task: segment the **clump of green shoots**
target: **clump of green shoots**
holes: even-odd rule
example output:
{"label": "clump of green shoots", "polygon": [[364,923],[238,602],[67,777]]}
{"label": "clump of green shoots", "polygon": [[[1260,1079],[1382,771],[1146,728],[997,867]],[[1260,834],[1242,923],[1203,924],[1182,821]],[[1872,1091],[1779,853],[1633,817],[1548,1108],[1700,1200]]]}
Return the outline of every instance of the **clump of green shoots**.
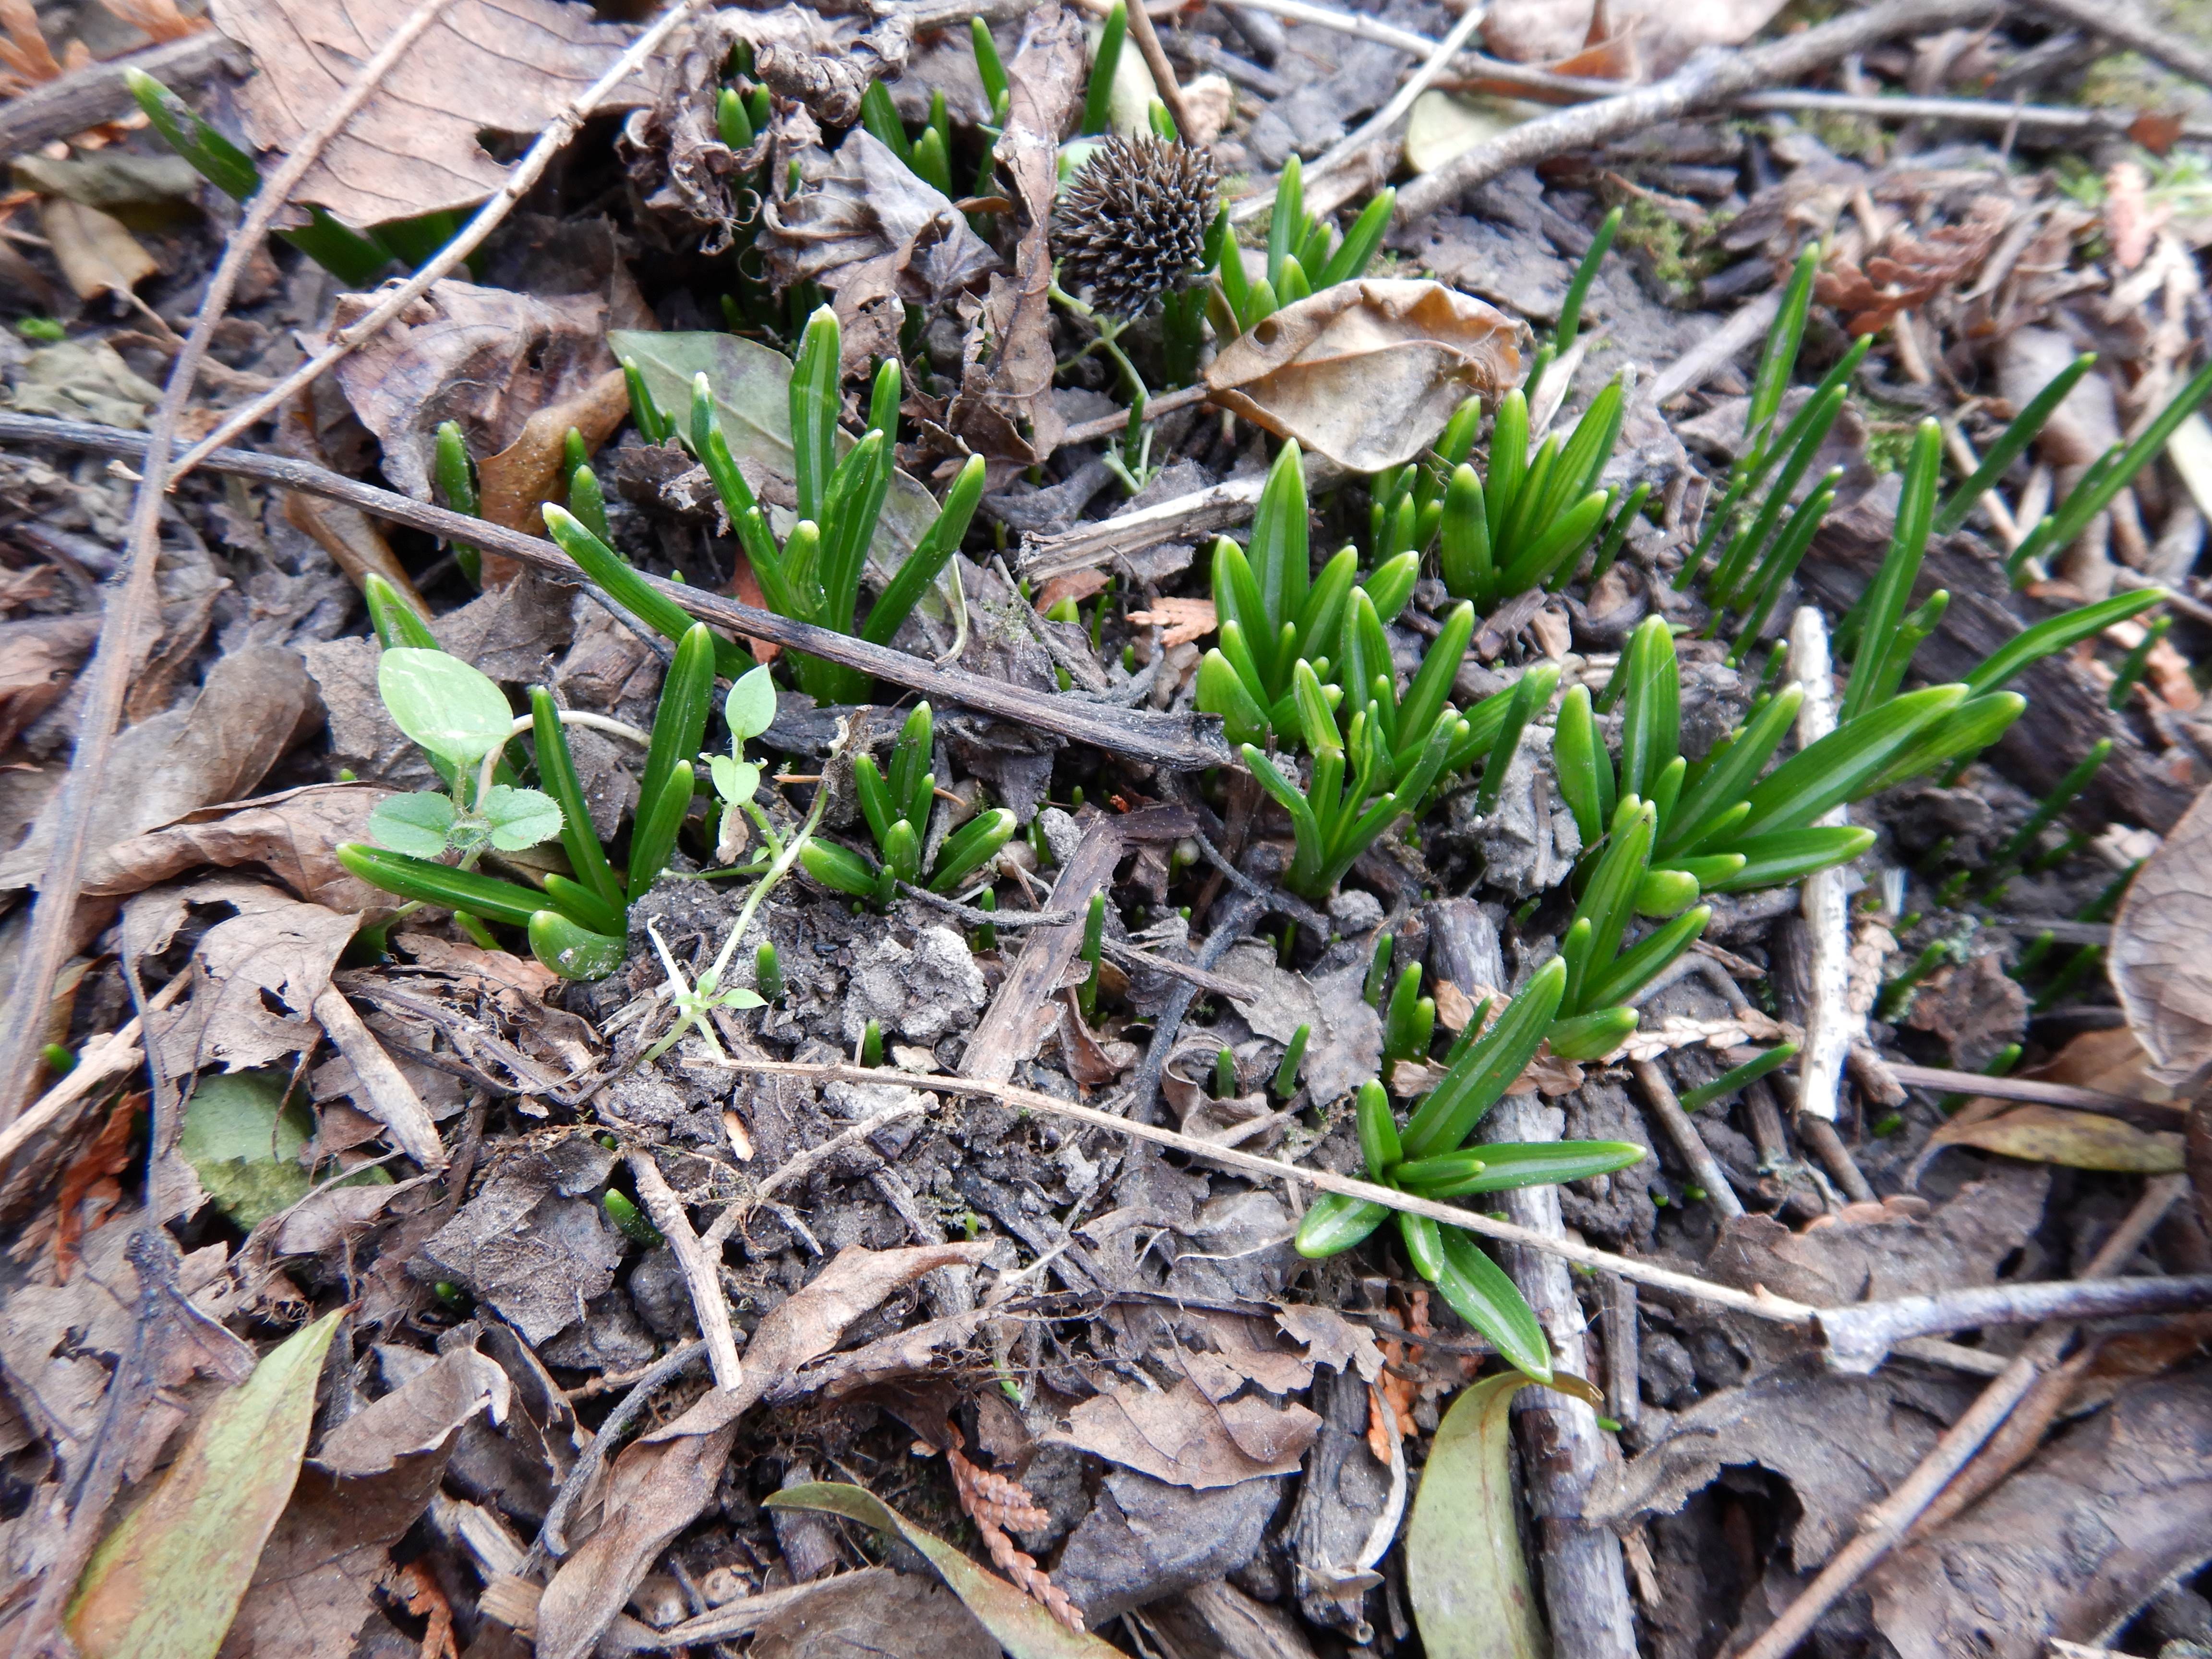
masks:
{"label": "clump of green shoots", "polygon": [[1218,303],[1212,307],[1216,329],[1224,340],[1250,330],[1279,309],[1315,293],[1363,275],[1378,249],[1395,206],[1395,191],[1386,188],[1373,198],[1340,240],[1328,221],[1306,213],[1304,206],[1301,161],[1295,154],[1286,161],[1279,179],[1270,217],[1265,273],[1257,278],[1248,276],[1225,207],[1217,218],[1211,239],[1218,258]]}
{"label": "clump of green shoots", "polygon": [[[839,458],[840,327],[826,307],[809,320],[791,376],[788,398],[798,521],[779,545],[722,433],[711,388],[703,373],[696,378],[689,421],[681,433],[659,410],[635,366],[627,365],[635,422],[649,442],[679,434],[708,474],[774,613],[881,645],[888,642],[959,547],[983,489],[984,462],[975,456],[955,479],[939,513],[878,597],[864,623],[856,623],[862,579],[889,489],[902,380],[896,360],[885,361],[873,381],[865,435]],[[664,635],[678,638],[690,622],[678,605],[647,582],[574,512],[548,504],[544,513],[552,538],[617,602]],[[866,702],[873,684],[866,672],[794,651],[787,656],[801,689],[824,704]],[[737,647],[721,641],[716,648],[722,673],[734,679],[744,665]]]}
{"label": "clump of green shoots", "polygon": [[1597,486],[1615,446],[1626,410],[1626,390],[1617,379],[1595,398],[1564,445],[1552,434],[1530,454],[1528,446],[1529,410],[1526,394],[1516,387],[1501,400],[1493,424],[1486,477],[1463,459],[1455,466],[1441,501],[1439,568],[1448,591],[1487,613],[1501,599],[1541,587],[1557,592],[1573,576],[1584,551],[1597,543],[1607,563],[1643,504],[1641,496],[1616,510],[1615,492]]}
{"label": "clump of green shoots", "polygon": [[[1479,1038],[1472,1022],[1453,1063],[1401,1129],[1383,1085],[1370,1081],[1358,1091],[1355,1117],[1368,1179],[1413,1195],[1436,1200],[1585,1178],[1627,1167],[1643,1158],[1643,1148],[1626,1142],[1505,1143],[1466,1147],[1480,1120],[1519,1078],[1552,1029],[1567,976],[1566,964],[1556,958],[1542,968]],[[1404,1212],[1397,1212],[1402,1241],[1415,1270],[1437,1287],[1456,1314],[1495,1344],[1502,1356],[1534,1379],[1550,1380],[1551,1352],[1540,1322],[1519,1291],[1468,1231]],[[1325,1194],[1309,1208],[1295,1238],[1299,1254],[1317,1261],[1363,1243],[1393,1212],[1382,1203]]]}
{"label": "clump of green shoots", "polygon": [[[853,764],[855,791],[876,848],[876,858],[819,837],[811,842],[803,859],[807,873],[822,884],[884,908],[902,884],[919,884],[935,791],[935,775],[930,769],[934,725],[930,706],[923,702],[910,714],[894,747],[888,780],[869,754],[859,755]],[[929,890],[946,893],[992,858],[1011,840],[1018,826],[1011,811],[997,808],[981,811],[944,842],[928,871]]]}

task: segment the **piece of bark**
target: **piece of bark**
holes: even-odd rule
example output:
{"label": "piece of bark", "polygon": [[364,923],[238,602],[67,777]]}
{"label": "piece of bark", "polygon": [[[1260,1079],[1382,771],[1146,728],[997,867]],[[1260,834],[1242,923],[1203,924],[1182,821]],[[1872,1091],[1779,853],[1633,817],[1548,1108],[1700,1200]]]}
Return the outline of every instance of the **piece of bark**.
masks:
{"label": "piece of bark", "polygon": [[[1056,927],[1030,931],[1020,952],[979,1024],[963,1057],[962,1073],[969,1078],[1000,1083],[1011,1078],[1017,1064],[1030,1056],[1042,1032],[1033,1017],[1044,1007],[1081,946],[1084,925],[1080,919]],[[1124,848],[1119,825],[1112,817],[1092,815],[1081,841],[1054,884],[1052,904],[1054,910],[1083,912],[1095,892],[1102,891],[1111,881]]]}
{"label": "piece of bark", "polygon": [[351,1066],[361,1088],[354,1104],[382,1124],[392,1143],[428,1173],[445,1170],[448,1159],[435,1123],[417,1092],[339,990],[327,987],[313,1001],[312,1012]]}
{"label": "piece of bark", "polygon": [[[1584,1499],[1609,1453],[1593,1408],[1579,1399],[1549,1389],[1527,1389],[1515,1401],[1514,1416],[1540,1546],[1540,1571],[1554,1653],[1580,1659],[1637,1659],[1638,1651],[1620,1540],[1609,1528],[1582,1520]],[[1517,1246],[1504,1246],[1498,1253],[1506,1269],[1535,1311],[1553,1345],[1555,1368],[1583,1376],[1589,1373],[1583,1316],[1566,1264],[1559,1257]],[[1485,1120],[1485,1140],[1540,1141],[1560,1139],[1563,1115],[1544,1106],[1535,1094],[1517,1094],[1499,1102]],[[1556,1237],[1565,1234],[1557,1187],[1540,1185],[1501,1194],[1509,1219]]]}

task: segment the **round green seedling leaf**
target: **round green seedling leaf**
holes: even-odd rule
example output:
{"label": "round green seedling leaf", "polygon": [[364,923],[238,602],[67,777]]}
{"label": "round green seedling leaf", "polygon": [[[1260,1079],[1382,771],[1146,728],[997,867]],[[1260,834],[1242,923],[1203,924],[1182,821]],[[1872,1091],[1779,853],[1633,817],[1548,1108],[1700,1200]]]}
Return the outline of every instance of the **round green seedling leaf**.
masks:
{"label": "round green seedling leaf", "polygon": [[383,651],[379,664],[379,692],[390,714],[402,732],[429,754],[461,766],[472,766],[506,741],[514,720],[506,697],[495,683],[479,671],[442,651],[398,646]]}
{"label": "round green seedling leaf", "polygon": [[447,849],[457,815],[452,801],[441,793],[423,792],[387,795],[373,808],[368,828],[379,845],[422,858],[434,859]]}
{"label": "round green seedling leaf", "polygon": [[732,806],[741,805],[753,799],[757,791],[761,769],[757,763],[734,759],[728,756],[716,755],[708,757],[709,771],[717,794]]}
{"label": "round green seedling leaf", "polygon": [[561,808],[550,796],[534,789],[495,784],[488,793],[481,810],[493,846],[502,851],[520,851],[559,836],[564,822]]}
{"label": "round green seedling leaf", "polygon": [[775,693],[769,667],[764,665],[750,671],[734,683],[726,700],[725,715],[734,741],[741,743],[764,732],[777,713]]}

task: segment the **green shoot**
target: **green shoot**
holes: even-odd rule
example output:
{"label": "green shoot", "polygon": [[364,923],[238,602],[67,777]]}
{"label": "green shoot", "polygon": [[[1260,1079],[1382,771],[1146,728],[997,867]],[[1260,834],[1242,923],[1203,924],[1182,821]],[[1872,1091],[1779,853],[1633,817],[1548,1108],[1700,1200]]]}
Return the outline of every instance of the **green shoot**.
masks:
{"label": "green shoot", "polygon": [[[856,793],[876,848],[876,858],[819,838],[811,841],[803,860],[808,874],[822,884],[886,908],[902,884],[920,884],[937,778],[930,769],[934,721],[929,704],[922,702],[910,714],[895,745],[888,779],[869,754],[857,756],[853,767]],[[927,887],[933,892],[947,893],[1000,852],[1018,828],[1012,812],[1000,807],[980,813],[945,841],[928,872]]]}

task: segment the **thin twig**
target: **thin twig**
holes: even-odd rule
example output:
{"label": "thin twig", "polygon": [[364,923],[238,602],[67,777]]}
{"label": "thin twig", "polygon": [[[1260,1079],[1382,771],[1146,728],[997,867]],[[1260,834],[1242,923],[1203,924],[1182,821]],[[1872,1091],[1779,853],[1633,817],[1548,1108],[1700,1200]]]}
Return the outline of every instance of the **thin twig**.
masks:
{"label": "thin twig", "polygon": [[1693,1121],[1682,1108],[1664,1073],[1650,1061],[1632,1061],[1631,1066],[1653,1111],[1706,1194],[1706,1200],[1723,1219],[1739,1219],[1746,1212],[1726,1174],[1698,1133]]}
{"label": "thin twig", "polygon": [[[1858,1534],[1742,1655],[1741,1659],[1784,1659],[1832,1605],[1887,1553],[2030,1389],[2039,1374],[2058,1361],[2073,1334],[2070,1325],[2041,1328],[1890,1497],[1865,1515]],[[2181,1191],[2181,1178],[2169,1177],[2150,1183],[2130,1214],[2090,1263],[2084,1278],[2106,1277],[2127,1262]]]}
{"label": "thin twig", "polygon": [[2027,0],[2028,7],[2136,52],[2185,78],[2212,87],[2212,55],[2194,46],[2173,28],[2154,22],[2125,0]]}
{"label": "thin twig", "polygon": [[1467,192],[1511,170],[1705,109],[1758,88],[1790,82],[1807,72],[1894,35],[1927,33],[1971,21],[1997,9],[1996,0],[1887,0],[1765,46],[1736,52],[1701,54],[1677,74],[1655,85],[1528,121],[1461,155],[1408,185],[1397,198],[1395,217],[1407,223],[1449,208]]}
{"label": "thin twig", "polygon": [[1365,123],[1340,141],[1303,171],[1306,186],[1340,167],[1376,137],[1394,129],[1419,96],[1445,70],[1486,18],[1486,7],[1471,3],[1421,65],[1406,80],[1390,100]]}
{"label": "thin twig", "polygon": [[732,1067],[748,1073],[798,1078],[820,1083],[889,1084],[945,1093],[981,1096],[1018,1108],[1068,1119],[1173,1149],[1223,1167],[1273,1181],[1290,1181],[1421,1215],[1504,1242],[1532,1246],[1595,1270],[1612,1272],[1661,1290],[1781,1323],[1810,1327],[1824,1310],[1765,1291],[1747,1292],[1674,1271],[1642,1259],[1616,1255],[1566,1238],[1555,1239],[1480,1212],[1427,1200],[1333,1172],[1291,1164],[1009,1085],[983,1079],[935,1075],[919,1077],[887,1068],[870,1069],[842,1062],[778,1061],[733,1055]]}
{"label": "thin twig", "polygon": [[727,1298],[721,1288],[716,1266],[719,1249],[709,1250],[692,1228],[679,1200],[661,1173],[649,1150],[634,1147],[627,1156],[637,1191],[651,1219],[666,1240],[682,1267],[718,1389],[735,1389],[743,1381],[743,1369],[735,1343]]}
{"label": "thin twig", "polygon": [[673,31],[690,19],[703,0],[678,0],[630,46],[605,75],[572,101],[546,128],[513,169],[501,187],[461,231],[408,281],[386,295],[365,317],[334,334],[328,345],[264,393],[230,412],[218,426],[179,459],[172,474],[172,483],[204,462],[216,449],[252,426],[353,351],[365,344],[477,248],[532,188],[598,106],[650,59]]}
{"label": "thin twig", "polygon": [[[848,1127],[822,1144],[794,1156],[764,1180],[753,1193],[735,1201],[709,1225],[701,1242],[715,1254],[752,1211],[767,1204],[779,1189],[804,1178],[829,1158],[902,1119],[927,1113],[930,1103],[925,1098],[902,1102]],[[933,1085],[939,1080],[932,1076],[893,1073],[908,1087],[919,1089]]]}
{"label": "thin twig", "polygon": [[655,1392],[706,1354],[707,1344],[696,1340],[672,1352],[641,1375],[603,1423],[596,1435],[569,1472],[547,1511],[538,1540],[532,1545],[527,1566],[532,1571],[549,1555],[565,1555],[569,1551],[565,1530],[573,1510],[629,1425],[647,1406]]}
{"label": "thin twig", "polygon": [[[1180,771],[1236,764],[1214,716],[1117,708],[1084,698],[1039,693],[963,670],[943,669],[903,652],[762,611],[698,586],[640,574],[689,615],[736,635],[810,653],[918,693],[938,703],[957,703],[1009,721],[1034,726],[1068,738]],[[379,518],[507,555],[592,593],[599,592],[580,568],[552,543],[356,481],[309,463],[239,450],[224,450],[209,458],[209,471],[255,478],[354,505]],[[134,459],[146,453],[146,434],[107,427],[0,412],[0,440],[52,443]]]}
{"label": "thin twig", "polygon": [[112,591],[95,659],[86,678],[70,765],[56,805],[53,837],[15,977],[7,1035],[0,1042],[0,1127],[13,1120],[28,1091],[44,1022],[32,1012],[46,1007],[66,951],[89,842],[96,789],[106,769],[132,662],[147,635],[156,599],[160,518],[173,471],[168,464],[180,419],[191,398],[214,331],[225,315],[238,279],[306,172],[378,87],[383,77],[453,0],[422,0],[262,188],[225,246],[153,416],[125,540],[127,574],[119,591]]}
{"label": "thin twig", "polygon": [[1141,4],[1126,9],[1128,33],[1135,40],[1150,72],[1155,88],[1173,121],[1177,132],[1188,143],[1193,128],[1180,85],[1162,45],[1153,20],[1147,8]]}

